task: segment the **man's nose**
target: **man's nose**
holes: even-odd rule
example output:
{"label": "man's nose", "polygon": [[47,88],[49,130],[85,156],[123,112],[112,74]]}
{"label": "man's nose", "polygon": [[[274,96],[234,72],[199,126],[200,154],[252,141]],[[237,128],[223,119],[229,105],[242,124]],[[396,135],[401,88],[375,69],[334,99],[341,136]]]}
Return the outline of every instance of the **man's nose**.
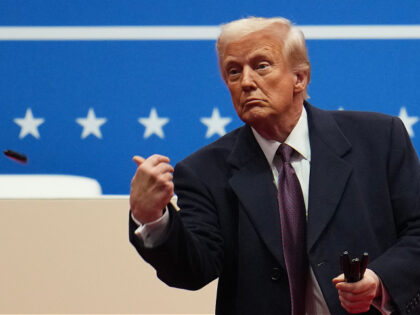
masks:
{"label": "man's nose", "polygon": [[251,68],[247,66],[243,68],[242,79],[241,83],[243,91],[248,91],[256,89],[256,85],[254,77],[255,74],[252,68]]}

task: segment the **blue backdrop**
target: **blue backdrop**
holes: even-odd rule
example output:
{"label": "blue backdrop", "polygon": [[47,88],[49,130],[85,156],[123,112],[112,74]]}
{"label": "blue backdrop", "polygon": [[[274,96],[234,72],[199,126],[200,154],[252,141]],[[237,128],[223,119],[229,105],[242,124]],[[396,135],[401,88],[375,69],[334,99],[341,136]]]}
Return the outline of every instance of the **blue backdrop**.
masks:
{"label": "blue backdrop", "polygon": [[[71,41],[1,40],[0,45],[0,123],[1,149],[12,149],[29,155],[29,164],[21,165],[4,158],[0,158],[0,174],[66,174],[88,176],[98,180],[105,194],[128,194],[130,181],[136,167],[131,158],[136,154],[147,156],[154,153],[168,155],[174,163],[223,134],[241,125],[232,107],[229,94],[219,75],[213,40],[177,41]],[[203,1],[57,1],[1,0],[0,5],[0,26],[102,26],[133,25],[215,25],[249,15],[262,16],[283,15],[299,25],[420,25],[420,1],[324,1],[320,3],[308,0],[296,2],[284,1]],[[420,152],[420,91],[418,87],[420,66],[418,61],[419,39],[311,40],[307,41],[312,67],[312,77],[309,91],[311,103],[321,108],[377,111],[403,117],[417,151]],[[212,117],[213,125],[208,126],[205,119]]]}

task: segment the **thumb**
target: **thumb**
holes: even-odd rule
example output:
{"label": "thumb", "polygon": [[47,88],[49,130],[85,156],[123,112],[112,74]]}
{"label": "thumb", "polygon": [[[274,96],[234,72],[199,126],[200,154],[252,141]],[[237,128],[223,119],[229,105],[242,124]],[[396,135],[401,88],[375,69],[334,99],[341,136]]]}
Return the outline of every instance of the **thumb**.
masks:
{"label": "thumb", "polygon": [[135,156],[134,155],[133,160],[137,165],[138,166],[140,166],[145,160],[143,157],[139,156]]}
{"label": "thumb", "polygon": [[340,275],[333,279],[332,280],[332,281],[334,285],[341,282],[344,282],[345,280],[344,274],[340,274]]}

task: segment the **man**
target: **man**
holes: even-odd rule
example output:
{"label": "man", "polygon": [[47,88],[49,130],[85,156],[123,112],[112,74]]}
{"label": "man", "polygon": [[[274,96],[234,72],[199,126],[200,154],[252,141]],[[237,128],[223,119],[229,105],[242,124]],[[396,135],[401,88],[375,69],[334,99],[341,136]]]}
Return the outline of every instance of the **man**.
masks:
{"label": "man", "polygon": [[[156,268],[158,277],[171,286],[196,290],[219,277],[216,308],[216,314],[341,314],[367,312],[371,314],[420,313],[420,172],[419,161],[401,121],[381,114],[333,111],[329,112],[315,108],[305,101],[310,69],[303,35],[285,19],[248,18],[232,22],[223,27],[217,45],[221,74],[231,94],[233,104],[244,125],[178,163],[174,172],[167,157],[155,155],[148,158],[134,157],[138,167],[131,186],[130,240],[142,257]],[[338,257],[345,249],[358,256],[367,250],[371,260],[363,279],[354,283],[345,282],[340,270]],[[178,213],[169,202],[174,193],[174,186],[180,209]]]}

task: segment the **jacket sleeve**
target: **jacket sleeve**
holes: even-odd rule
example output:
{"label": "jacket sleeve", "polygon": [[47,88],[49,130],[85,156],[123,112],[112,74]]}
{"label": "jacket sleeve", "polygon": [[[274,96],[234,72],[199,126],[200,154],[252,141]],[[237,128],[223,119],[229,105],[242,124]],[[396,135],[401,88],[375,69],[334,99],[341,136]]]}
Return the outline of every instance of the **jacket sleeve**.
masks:
{"label": "jacket sleeve", "polygon": [[176,211],[172,206],[168,205],[170,219],[166,234],[157,245],[152,248],[146,248],[140,239],[134,233],[137,226],[130,217],[129,239],[143,259],[156,269],[158,277],[169,286],[193,290],[199,289],[219,276],[223,258],[223,244],[219,226],[217,213],[209,193],[204,184],[194,172],[188,166],[181,162],[176,166],[174,178],[180,211]]}
{"label": "jacket sleeve", "polygon": [[388,185],[392,204],[395,226],[398,237],[396,242],[382,255],[373,261],[369,267],[378,274],[401,314],[411,313],[420,314],[420,308],[420,210],[420,165],[418,157],[404,126],[399,119],[393,118],[389,153],[387,162],[388,166]]}

